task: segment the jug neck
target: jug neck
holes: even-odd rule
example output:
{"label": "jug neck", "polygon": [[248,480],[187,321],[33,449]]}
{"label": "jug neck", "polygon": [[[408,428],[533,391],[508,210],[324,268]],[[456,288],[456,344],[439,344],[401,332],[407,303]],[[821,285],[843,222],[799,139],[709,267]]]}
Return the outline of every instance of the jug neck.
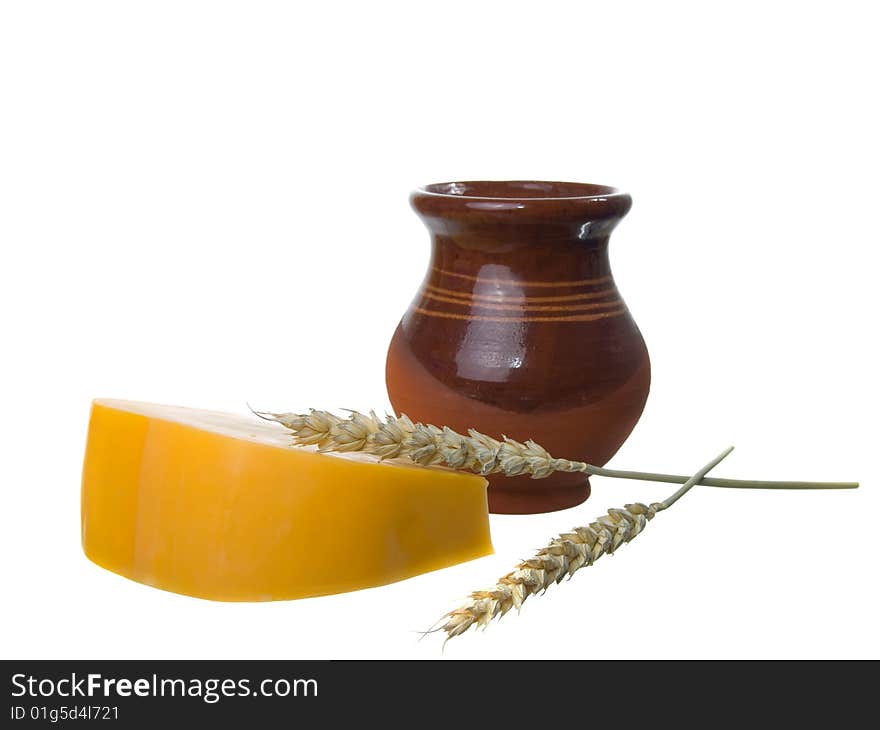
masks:
{"label": "jug neck", "polygon": [[610,279],[607,245],[610,233],[631,206],[631,196],[609,187],[589,184],[529,181],[434,183],[411,194],[411,204],[432,235],[433,249],[429,280],[439,275],[458,280],[467,288],[467,282],[488,279],[530,283],[540,290],[542,282],[557,287],[560,283]]}

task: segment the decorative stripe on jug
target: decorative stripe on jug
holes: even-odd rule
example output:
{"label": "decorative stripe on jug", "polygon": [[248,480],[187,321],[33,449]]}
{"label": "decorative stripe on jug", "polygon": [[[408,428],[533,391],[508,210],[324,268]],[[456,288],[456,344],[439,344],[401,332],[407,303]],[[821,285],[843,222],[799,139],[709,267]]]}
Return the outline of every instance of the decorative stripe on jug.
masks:
{"label": "decorative stripe on jug", "polygon": [[621,302],[616,310],[587,314],[582,314],[546,316],[493,316],[458,313],[425,308],[418,306],[414,307],[414,311],[424,316],[469,321],[479,321],[504,323],[541,322],[589,322],[622,315],[627,311],[626,306]]}
{"label": "decorative stripe on jug", "polygon": [[594,278],[563,281],[531,281],[503,278],[488,278],[452,272],[432,266],[432,270],[443,276],[466,280],[488,285],[505,285],[519,287],[552,288],[575,287],[601,284],[611,281],[611,275],[606,275]]}

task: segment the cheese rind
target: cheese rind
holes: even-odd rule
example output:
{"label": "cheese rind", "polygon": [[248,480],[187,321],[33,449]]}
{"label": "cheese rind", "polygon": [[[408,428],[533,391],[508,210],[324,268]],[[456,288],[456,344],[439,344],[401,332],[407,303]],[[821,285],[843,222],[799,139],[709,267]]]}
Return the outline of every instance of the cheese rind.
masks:
{"label": "cheese rind", "polygon": [[96,400],[92,406],[82,483],[82,545],[87,556],[97,564],[136,581],[191,596],[228,601],[280,600],[331,594],[385,584],[492,553],[484,478],[438,469],[325,454],[289,445],[289,434],[277,424],[213,412],[120,401]]}

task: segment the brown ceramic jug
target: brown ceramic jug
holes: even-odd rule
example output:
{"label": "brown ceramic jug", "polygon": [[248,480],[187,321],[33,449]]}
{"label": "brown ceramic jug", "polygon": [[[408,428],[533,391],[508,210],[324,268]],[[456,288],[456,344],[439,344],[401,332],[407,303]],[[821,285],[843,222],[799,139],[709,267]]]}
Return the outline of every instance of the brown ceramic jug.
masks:
{"label": "brown ceramic jug", "polygon": [[[425,280],[391,340],[386,367],[387,388],[394,410],[420,422],[448,426],[461,432],[471,427],[495,437],[503,434],[520,441],[531,438],[557,456],[603,466],[625,441],[641,415],[649,391],[650,367],[644,340],[613,282],[608,255],[609,234],[631,206],[631,196],[606,186],[574,183],[519,181],[473,181],[429,185],[414,192],[410,201],[432,235],[432,254]],[[496,513],[538,513],[576,506],[590,495],[589,483],[585,475],[558,473],[546,478],[490,476],[489,510]]]}

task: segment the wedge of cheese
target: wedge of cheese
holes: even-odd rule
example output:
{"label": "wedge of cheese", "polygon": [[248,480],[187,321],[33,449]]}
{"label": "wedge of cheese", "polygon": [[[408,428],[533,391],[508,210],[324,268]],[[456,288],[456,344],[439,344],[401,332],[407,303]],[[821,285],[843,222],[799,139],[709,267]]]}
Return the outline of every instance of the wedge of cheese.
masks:
{"label": "wedge of cheese", "polygon": [[215,600],[252,601],[301,598],[377,586],[489,554],[492,550],[489,531],[485,480],[479,476],[405,464],[380,463],[371,457],[330,455],[291,445],[286,429],[274,423],[222,413],[117,400],[95,400],[92,407],[83,473],[81,515],[83,550],[93,562],[128,578],[169,591]]}

